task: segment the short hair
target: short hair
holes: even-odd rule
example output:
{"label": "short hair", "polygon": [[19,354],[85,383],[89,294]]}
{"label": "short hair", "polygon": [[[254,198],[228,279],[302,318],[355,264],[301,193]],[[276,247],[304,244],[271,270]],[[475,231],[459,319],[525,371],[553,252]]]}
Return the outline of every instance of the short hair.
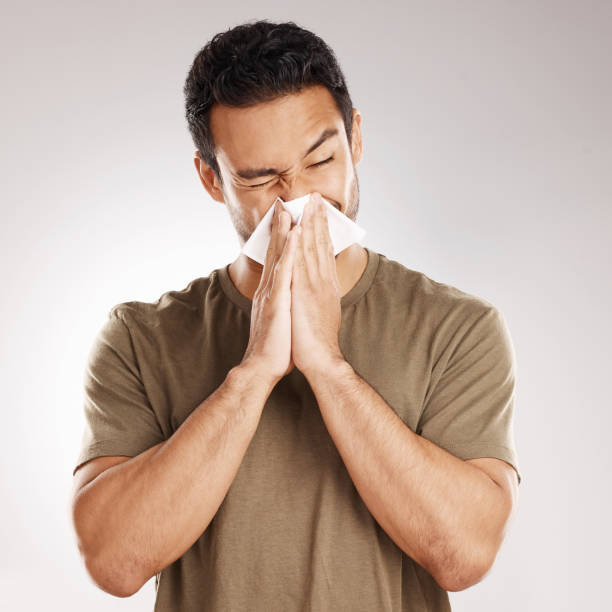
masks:
{"label": "short hair", "polygon": [[213,170],[220,184],[223,184],[215,154],[215,146],[210,127],[210,112],[215,102],[232,107],[247,107],[293,93],[298,93],[305,87],[321,85],[327,88],[334,100],[343,120],[348,141],[351,142],[352,117],[353,106],[344,76],[333,51],[320,37],[291,21],[280,23],[259,20],[251,23],[247,22],[215,35],[197,54],[188,73],[184,86],[186,120],[193,142],[203,159]]}

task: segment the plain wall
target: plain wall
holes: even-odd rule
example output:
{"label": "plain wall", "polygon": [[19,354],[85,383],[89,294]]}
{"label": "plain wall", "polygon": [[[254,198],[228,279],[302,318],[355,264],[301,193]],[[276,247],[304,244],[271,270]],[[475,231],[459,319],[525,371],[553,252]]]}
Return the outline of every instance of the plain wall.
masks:
{"label": "plain wall", "polygon": [[488,299],[504,313],[513,340],[518,368],[515,438],[522,475],[518,512],[491,573],[473,588],[450,595],[454,611],[600,610],[605,601],[610,544],[610,408],[611,212],[612,4],[580,0],[573,2],[536,1],[351,3],[262,1],[257,3],[61,2],[4,3],[0,28],[2,53],[2,121],[1,328],[3,418],[0,589],[6,610],[153,610],[154,580],[129,599],[114,598],[93,585],[80,559],[69,521],[68,502],[84,422],[81,381],[87,352],[110,307],[126,300],[150,301],[235,259],[240,246],[225,207],[211,200],[198,180],[193,163],[194,148],[184,118],[182,85],[195,54],[216,33],[251,19],[292,20],[322,36],[335,50],[363,119],[364,155],[358,167],[361,195],[358,223],[368,231],[362,243],[432,278]]}

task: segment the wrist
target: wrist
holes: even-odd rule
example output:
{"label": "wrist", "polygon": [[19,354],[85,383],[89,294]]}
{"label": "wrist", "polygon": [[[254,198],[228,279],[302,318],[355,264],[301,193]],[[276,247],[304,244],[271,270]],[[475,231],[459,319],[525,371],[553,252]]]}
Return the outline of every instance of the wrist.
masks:
{"label": "wrist", "polygon": [[318,379],[330,377],[344,376],[348,371],[352,371],[352,367],[346,360],[343,354],[337,354],[318,361],[313,367],[303,370],[302,372],[307,380],[312,383],[316,383]]}
{"label": "wrist", "polygon": [[232,368],[228,375],[234,380],[239,380],[250,389],[261,388],[267,397],[280,379],[279,377],[271,376],[262,365],[254,358],[248,358]]}

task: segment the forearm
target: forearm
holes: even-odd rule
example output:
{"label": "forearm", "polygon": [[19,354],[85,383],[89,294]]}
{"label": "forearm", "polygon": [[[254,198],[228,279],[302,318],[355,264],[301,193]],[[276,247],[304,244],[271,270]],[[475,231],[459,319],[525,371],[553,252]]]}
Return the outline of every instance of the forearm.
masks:
{"label": "forearm", "polygon": [[405,553],[430,572],[443,588],[454,591],[456,586],[470,581],[485,566],[491,543],[495,540],[503,506],[499,487],[486,474],[413,432],[374,389],[356,373],[346,361],[339,361],[307,376],[315,395],[326,426],[364,503],[384,530]]}
{"label": "forearm", "polygon": [[75,504],[75,515],[81,516],[79,533],[87,556],[111,584],[137,585],[130,590],[136,590],[152,576],[181,556],[199,537],[215,515],[236,474],[255,431],[265,402],[274,386],[250,366],[240,365],[230,371],[223,383],[195,409],[168,440],[127,461],[108,469],[81,490]]}

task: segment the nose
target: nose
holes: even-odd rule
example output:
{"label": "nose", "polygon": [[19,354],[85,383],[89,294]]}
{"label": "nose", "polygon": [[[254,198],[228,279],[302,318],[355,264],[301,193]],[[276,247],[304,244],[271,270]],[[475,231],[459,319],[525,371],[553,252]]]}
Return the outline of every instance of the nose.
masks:
{"label": "nose", "polygon": [[293,200],[313,191],[302,181],[297,180],[297,177],[286,176],[281,178],[279,182],[279,188],[276,195],[286,202]]}
{"label": "nose", "polygon": [[[321,192],[319,186],[308,181],[302,180],[303,181],[298,180],[298,177],[286,175],[281,177],[278,188],[275,193],[276,197],[280,197],[285,203],[316,191],[325,197]],[[336,209],[342,212],[341,206],[334,201],[326,198]]]}

